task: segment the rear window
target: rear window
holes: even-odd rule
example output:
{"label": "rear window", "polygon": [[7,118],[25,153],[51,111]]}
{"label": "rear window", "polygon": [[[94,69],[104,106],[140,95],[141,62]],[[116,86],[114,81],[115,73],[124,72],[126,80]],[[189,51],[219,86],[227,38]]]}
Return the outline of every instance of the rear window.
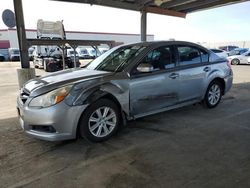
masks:
{"label": "rear window", "polygon": [[215,53],[222,53],[224,51],[216,49],[211,49],[211,51],[213,51]]}
{"label": "rear window", "polygon": [[207,52],[201,49],[195,47],[189,46],[179,46],[177,47],[179,58],[179,65],[181,66],[197,64],[204,62],[208,62],[209,58],[209,56]]}

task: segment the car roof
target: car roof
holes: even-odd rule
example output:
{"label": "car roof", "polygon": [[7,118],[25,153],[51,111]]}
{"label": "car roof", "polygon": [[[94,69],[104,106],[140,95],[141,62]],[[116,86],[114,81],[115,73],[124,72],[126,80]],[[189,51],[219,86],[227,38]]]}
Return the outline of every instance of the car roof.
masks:
{"label": "car roof", "polygon": [[215,48],[210,48],[210,50],[218,50],[223,51],[223,50]]}
{"label": "car roof", "polygon": [[137,45],[146,46],[150,46],[162,44],[171,45],[182,45],[182,44],[195,46],[200,47],[206,49],[205,47],[195,43],[186,41],[172,40],[165,40],[160,41],[152,41],[142,42],[132,43],[120,45],[123,46]]}

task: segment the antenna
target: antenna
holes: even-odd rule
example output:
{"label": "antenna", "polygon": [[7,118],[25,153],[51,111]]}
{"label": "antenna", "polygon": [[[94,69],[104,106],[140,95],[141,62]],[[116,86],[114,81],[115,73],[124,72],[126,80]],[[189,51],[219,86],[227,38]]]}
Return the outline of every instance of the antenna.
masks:
{"label": "antenna", "polygon": [[16,26],[15,16],[14,12],[8,9],[5,9],[2,14],[2,19],[4,23],[8,28],[12,28]]}

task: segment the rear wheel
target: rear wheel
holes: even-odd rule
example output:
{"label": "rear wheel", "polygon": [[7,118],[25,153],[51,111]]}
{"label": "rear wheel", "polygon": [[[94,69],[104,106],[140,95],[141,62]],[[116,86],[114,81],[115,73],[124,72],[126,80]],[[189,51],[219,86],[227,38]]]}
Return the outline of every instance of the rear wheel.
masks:
{"label": "rear wheel", "polygon": [[231,62],[232,65],[236,65],[240,64],[240,60],[238,59],[233,59]]}
{"label": "rear wheel", "polygon": [[95,142],[105,141],[115,134],[118,130],[119,129],[120,117],[119,109],[115,103],[110,100],[106,99],[100,99],[89,106],[89,108],[84,112],[80,122],[80,135],[88,140]]}
{"label": "rear wheel", "polygon": [[222,85],[221,83],[217,81],[214,81],[210,83],[207,90],[204,100],[205,106],[209,108],[213,108],[217,106],[219,103],[221,99],[222,95]]}

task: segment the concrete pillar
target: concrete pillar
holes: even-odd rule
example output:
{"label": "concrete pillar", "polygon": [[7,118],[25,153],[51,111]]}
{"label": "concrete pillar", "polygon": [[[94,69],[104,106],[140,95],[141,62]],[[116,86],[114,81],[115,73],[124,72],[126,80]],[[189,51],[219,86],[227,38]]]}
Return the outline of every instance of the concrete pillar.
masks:
{"label": "concrete pillar", "polygon": [[142,10],[141,13],[141,41],[146,41],[147,39],[146,40],[147,31],[146,33],[147,29],[147,15],[146,11]]}
{"label": "concrete pillar", "polygon": [[20,88],[22,87],[24,83],[31,79],[35,77],[35,70],[30,68],[29,58],[28,53],[28,47],[26,38],[26,34],[24,20],[22,4],[22,1],[20,0],[13,0],[15,12],[16,21],[16,25],[18,38],[20,54],[21,68],[23,69],[18,69],[17,72],[19,87]]}
{"label": "concrete pillar", "polygon": [[35,68],[24,68],[20,69],[17,69],[18,80],[19,88],[20,88],[29,80],[35,77]]}

